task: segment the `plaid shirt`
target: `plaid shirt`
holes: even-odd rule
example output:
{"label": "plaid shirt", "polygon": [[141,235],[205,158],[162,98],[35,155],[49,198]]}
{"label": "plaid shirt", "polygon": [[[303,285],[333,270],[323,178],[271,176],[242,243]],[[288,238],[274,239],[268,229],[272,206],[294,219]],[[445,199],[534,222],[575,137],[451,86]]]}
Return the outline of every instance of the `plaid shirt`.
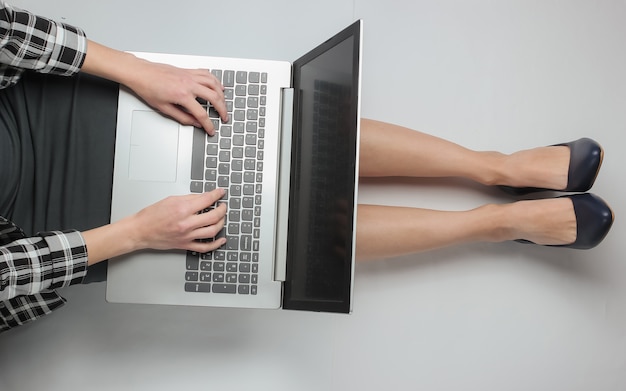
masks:
{"label": "plaid shirt", "polygon": [[27,69],[45,73],[52,73],[62,75],[72,75],[79,71],[85,59],[87,47],[87,40],[83,31],[77,28],[50,20],[13,7],[0,1],[0,89],[17,83],[23,70]]}
{"label": "plaid shirt", "polygon": [[63,305],[64,299],[52,290],[82,282],[87,266],[87,250],[81,234],[76,231],[42,233],[35,237],[26,238],[23,232],[11,222],[0,216],[0,332],[38,318]]}
{"label": "plaid shirt", "polygon": [[[26,238],[23,232],[11,222],[0,216],[0,332],[38,318],[61,306],[66,301],[53,290],[83,281],[87,265],[87,250],[81,234],[76,231],[41,233],[34,237]],[[74,27],[52,21],[12,7],[0,1],[0,89],[16,83],[25,69],[71,76],[79,71],[86,57],[87,43],[85,33]]]}

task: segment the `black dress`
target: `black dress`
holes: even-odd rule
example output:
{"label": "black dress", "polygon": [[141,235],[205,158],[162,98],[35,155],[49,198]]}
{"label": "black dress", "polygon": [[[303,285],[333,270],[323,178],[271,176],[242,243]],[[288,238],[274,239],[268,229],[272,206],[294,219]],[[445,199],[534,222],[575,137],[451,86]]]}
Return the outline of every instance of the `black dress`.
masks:
{"label": "black dress", "polygon": [[[118,84],[99,78],[82,74],[71,77],[48,75],[26,72],[16,85],[0,91],[0,215],[14,222],[29,236],[38,232],[69,229],[84,230],[107,224],[110,217],[111,194],[118,90]],[[101,280],[105,278],[105,262],[89,271],[86,281]]]}

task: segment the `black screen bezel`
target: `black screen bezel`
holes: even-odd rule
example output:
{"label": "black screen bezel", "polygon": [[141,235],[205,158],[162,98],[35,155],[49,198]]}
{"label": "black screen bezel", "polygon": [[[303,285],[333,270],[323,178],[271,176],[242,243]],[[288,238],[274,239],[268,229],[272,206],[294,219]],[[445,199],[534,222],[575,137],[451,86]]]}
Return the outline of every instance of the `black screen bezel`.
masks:
{"label": "black screen bezel", "polygon": [[[344,168],[349,171],[356,186],[358,173],[357,169],[359,118],[360,81],[361,35],[362,21],[357,21],[294,62],[293,67],[294,107],[294,129],[292,139],[292,158],[291,183],[293,184],[298,174],[297,163],[298,150],[302,131],[301,121],[300,78],[302,67],[334,47],[348,39],[353,37],[353,73],[350,115],[354,120],[351,125],[349,141],[352,145],[351,151],[354,164]],[[350,243],[346,243],[347,254],[346,261],[347,272],[342,276],[341,285],[343,287],[342,298],[338,300],[297,299],[291,294],[292,288],[292,273],[294,262],[303,262],[303,260],[294,259],[293,248],[302,244],[298,243],[294,234],[292,224],[289,223],[287,251],[286,276],[283,295],[283,308],[287,309],[326,312],[349,313],[351,309],[353,268],[354,230],[355,197],[356,187],[352,191],[347,198],[353,202],[349,205],[350,215],[350,223],[348,227],[351,231],[346,237],[351,238]],[[293,221],[295,211],[298,206],[298,197],[292,185],[290,193],[290,203],[289,222]]]}

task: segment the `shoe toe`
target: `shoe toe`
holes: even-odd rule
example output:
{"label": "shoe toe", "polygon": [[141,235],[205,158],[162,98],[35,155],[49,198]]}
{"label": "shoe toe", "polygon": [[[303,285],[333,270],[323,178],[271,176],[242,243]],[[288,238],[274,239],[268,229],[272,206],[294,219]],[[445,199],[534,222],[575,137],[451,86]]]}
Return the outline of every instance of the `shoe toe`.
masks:
{"label": "shoe toe", "polygon": [[569,147],[570,151],[570,159],[568,177],[568,183],[566,191],[579,192],[584,192],[589,190],[593,185],[600,169],[603,158],[603,150],[599,143],[589,138],[583,138],[566,144],[561,144]]}
{"label": "shoe toe", "polygon": [[614,215],[611,209],[606,202],[594,194],[587,193],[565,196],[572,200],[577,224],[577,237],[575,242],[565,247],[580,249],[589,249],[598,245],[607,235],[614,221]]}

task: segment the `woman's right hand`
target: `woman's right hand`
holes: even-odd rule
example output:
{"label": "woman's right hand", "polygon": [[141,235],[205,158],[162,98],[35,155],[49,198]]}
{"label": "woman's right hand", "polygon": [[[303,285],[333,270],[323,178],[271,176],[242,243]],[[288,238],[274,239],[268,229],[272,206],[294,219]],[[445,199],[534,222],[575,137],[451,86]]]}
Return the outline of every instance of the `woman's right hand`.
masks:
{"label": "woman's right hand", "polygon": [[[210,192],[169,197],[149,206],[134,214],[109,225],[87,231],[82,234],[87,246],[89,265],[117,256],[143,249],[154,249],[158,250],[177,249],[196,251],[202,253],[213,251],[225,244],[225,238],[214,240],[204,240],[214,238],[224,228],[226,209],[226,203],[218,202],[225,194],[223,189],[217,189]],[[210,208],[217,203],[216,208]]]}
{"label": "woman's right hand", "polygon": [[139,247],[159,250],[180,249],[195,251],[203,253],[215,250],[225,243],[224,238],[214,241],[204,241],[204,239],[212,239],[223,229],[226,211],[226,203],[220,203],[214,209],[209,209],[224,196],[224,189],[217,189],[210,192],[199,194],[192,194],[180,196],[171,196],[145,208],[132,217],[136,220],[137,232],[137,239]]}

